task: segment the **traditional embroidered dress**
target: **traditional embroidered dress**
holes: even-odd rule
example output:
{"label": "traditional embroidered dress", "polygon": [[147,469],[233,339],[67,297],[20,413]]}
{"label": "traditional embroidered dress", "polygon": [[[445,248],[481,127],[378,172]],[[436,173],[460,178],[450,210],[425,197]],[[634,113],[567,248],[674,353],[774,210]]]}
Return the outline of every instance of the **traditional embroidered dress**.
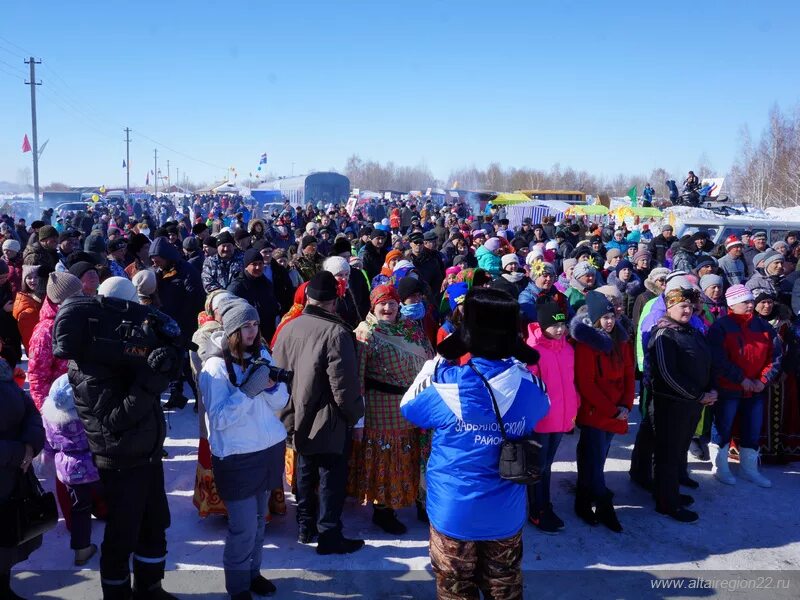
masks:
{"label": "traditional embroidered dress", "polygon": [[361,501],[374,502],[395,508],[412,505],[417,499],[420,481],[420,435],[417,429],[401,415],[399,406],[402,396],[413,381],[425,362],[433,356],[433,350],[424,332],[415,321],[402,319],[394,324],[380,321],[371,313],[354,331],[358,342],[359,371],[366,408],[362,441],[353,443],[348,491]]}

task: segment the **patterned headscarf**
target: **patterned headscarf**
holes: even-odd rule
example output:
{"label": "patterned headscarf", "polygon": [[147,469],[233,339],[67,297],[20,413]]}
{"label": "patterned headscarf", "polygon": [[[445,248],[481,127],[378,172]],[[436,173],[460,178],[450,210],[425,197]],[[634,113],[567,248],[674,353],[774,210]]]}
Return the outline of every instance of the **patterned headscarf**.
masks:
{"label": "patterned headscarf", "polygon": [[394,286],[387,284],[381,285],[374,288],[370,294],[370,303],[372,308],[374,309],[375,305],[380,303],[384,303],[390,300],[393,300],[399,303],[400,301],[399,295],[397,290]]}

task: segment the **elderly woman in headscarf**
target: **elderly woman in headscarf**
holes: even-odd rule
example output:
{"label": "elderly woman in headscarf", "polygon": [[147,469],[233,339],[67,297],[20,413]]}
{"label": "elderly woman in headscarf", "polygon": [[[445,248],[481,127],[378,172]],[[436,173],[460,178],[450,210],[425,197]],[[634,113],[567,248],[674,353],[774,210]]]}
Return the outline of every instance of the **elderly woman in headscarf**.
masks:
{"label": "elderly woman in headscarf", "polygon": [[370,295],[371,311],[355,330],[358,345],[359,373],[366,410],[363,430],[355,435],[358,441],[353,444],[350,490],[359,500],[373,503],[373,523],[388,533],[400,535],[406,532],[406,527],[397,518],[394,509],[412,505],[418,498],[420,479],[420,438],[414,426],[402,417],[399,406],[401,398],[426,361],[434,355],[433,350],[418,320],[405,317],[400,310],[400,297],[396,288],[390,285],[383,285],[374,289]]}
{"label": "elderly woman in headscarf", "polygon": [[337,281],[337,297],[336,312],[350,327],[355,328],[362,319],[356,300],[349,286],[351,268],[348,260],[340,256],[331,256],[323,261],[323,270],[327,271],[334,275]]}

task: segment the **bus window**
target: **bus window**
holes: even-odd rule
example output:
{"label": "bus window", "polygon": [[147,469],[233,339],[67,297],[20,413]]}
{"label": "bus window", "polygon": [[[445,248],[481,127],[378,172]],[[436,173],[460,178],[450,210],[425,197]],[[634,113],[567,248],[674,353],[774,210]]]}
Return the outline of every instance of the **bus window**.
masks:
{"label": "bus window", "polygon": [[769,240],[770,246],[776,242],[780,241],[784,241],[785,237],[789,230],[787,229],[771,229],[769,232]]}

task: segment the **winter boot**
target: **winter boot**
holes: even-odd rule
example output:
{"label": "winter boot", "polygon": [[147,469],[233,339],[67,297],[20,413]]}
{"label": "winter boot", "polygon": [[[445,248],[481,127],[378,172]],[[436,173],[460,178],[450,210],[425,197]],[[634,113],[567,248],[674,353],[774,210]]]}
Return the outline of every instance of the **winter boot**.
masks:
{"label": "winter boot", "polygon": [[287,510],[284,491],[283,488],[277,488],[272,490],[270,496],[268,504],[270,514],[282,516],[286,514]]}
{"label": "winter boot", "polygon": [[612,531],[619,533],[623,531],[623,529],[617,518],[611,496],[609,494],[597,499],[597,505],[596,514],[598,521]]}
{"label": "winter boot", "polygon": [[180,392],[170,394],[169,400],[161,407],[165,410],[181,410],[185,407],[189,400]]}
{"label": "winter boot", "polygon": [[710,446],[711,454],[711,459],[713,464],[712,473],[719,481],[727,485],[735,485],[736,479],[733,475],[730,470],[728,459],[728,445],[720,446],[713,444]]}
{"label": "winter boot", "polygon": [[271,596],[275,594],[277,590],[276,586],[269,580],[259,574],[258,576],[251,581],[250,590],[253,593],[259,596]]}
{"label": "winter boot", "polygon": [[551,535],[556,535],[563,528],[564,524],[555,514],[552,510],[552,505],[549,508],[539,511],[532,512],[528,520],[541,531],[546,534]]}
{"label": "winter boot", "polygon": [[745,479],[750,481],[761,487],[768,488],[772,486],[772,482],[760,474],[758,468],[758,462],[759,456],[757,450],[742,447],[740,450],[740,476]]}
{"label": "winter boot", "polygon": [[94,543],[84,548],[74,550],[74,566],[83,566],[94,556],[97,551],[97,547]]}
{"label": "winter boot", "polygon": [[592,506],[591,496],[585,491],[578,489],[576,491],[576,495],[574,508],[576,515],[580,517],[585,522],[590,525],[595,526],[600,522]]}
{"label": "winter boot", "polygon": [[373,505],[373,511],[372,522],[387,533],[394,535],[404,535],[407,531],[407,527],[397,519],[395,511],[388,507],[383,505]]}
{"label": "winter boot", "polygon": [[162,587],[162,582],[164,574],[165,561],[155,562],[151,563],[142,561],[134,557],[133,562],[134,583],[133,586],[133,600],[178,600],[175,596],[165,591]]}
{"label": "winter boot", "polygon": [[697,513],[682,507],[672,511],[662,510],[656,507],[656,511],[660,513],[668,516],[680,522],[687,523],[691,523],[697,521],[699,517]]}

